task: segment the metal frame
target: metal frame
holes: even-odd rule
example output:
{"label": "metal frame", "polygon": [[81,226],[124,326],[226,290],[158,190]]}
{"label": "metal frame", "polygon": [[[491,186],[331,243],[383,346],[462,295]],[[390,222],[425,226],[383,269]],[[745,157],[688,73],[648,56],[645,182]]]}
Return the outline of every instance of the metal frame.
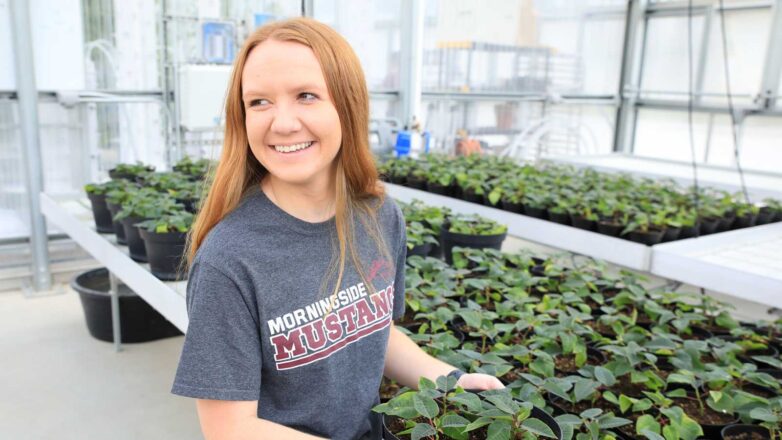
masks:
{"label": "metal frame", "polygon": [[38,101],[33,60],[32,38],[30,28],[29,3],[24,0],[11,0],[10,5],[14,64],[19,102],[19,108],[23,145],[21,150],[24,163],[26,189],[29,206],[31,231],[31,248],[33,264],[33,289],[37,292],[47,291],[51,288],[52,280],[49,264],[47,232],[38,197],[43,187],[42,162],[40,147],[38,113]]}
{"label": "metal frame", "polygon": [[400,85],[401,109],[401,120],[405,128],[410,127],[415,117],[421,122],[422,98],[422,80],[421,75],[423,63],[424,4],[423,0],[402,0],[401,34]]}

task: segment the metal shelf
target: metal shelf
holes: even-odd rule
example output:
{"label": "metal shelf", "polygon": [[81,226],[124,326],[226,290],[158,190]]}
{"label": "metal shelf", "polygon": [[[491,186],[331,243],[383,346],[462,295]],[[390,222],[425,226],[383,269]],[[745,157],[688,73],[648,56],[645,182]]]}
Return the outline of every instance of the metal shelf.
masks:
{"label": "metal shelf", "polygon": [[183,332],[186,332],[188,323],[185,298],[187,281],[164,282],[152,275],[147,264],[135,262],[129,256],[127,247],[118,245],[114,234],[101,234],[96,231],[90,205],[88,199],[66,198],[57,198],[45,193],[39,193],[42,212],[47,219],[67,234],[86,251],[108,268],[109,272],[121,280],[156,310]]}
{"label": "metal shelf", "polygon": [[654,246],[651,268],[652,274],[698,286],[740,298],[763,304],[782,310],[782,223],[771,224],[678,241]]}
{"label": "metal shelf", "polygon": [[592,257],[632,269],[648,272],[651,264],[651,248],[637,243],[543,220],[448,197],[393,184],[385,183],[388,193],[393,198],[406,202],[417,199],[434,206],[445,206],[457,213],[468,214],[478,214],[506,225],[510,235],[541,244]]}

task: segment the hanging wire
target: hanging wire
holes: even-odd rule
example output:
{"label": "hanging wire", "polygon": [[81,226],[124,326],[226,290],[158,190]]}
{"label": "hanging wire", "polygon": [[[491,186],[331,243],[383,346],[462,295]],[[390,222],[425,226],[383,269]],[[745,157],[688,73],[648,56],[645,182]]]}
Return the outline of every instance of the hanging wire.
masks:
{"label": "hanging wire", "polygon": [[738,147],[738,137],[736,125],[736,120],[731,90],[731,85],[729,71],[728,53],[727,48],[726,23],[724,4],[723,0],[719,0],[720,12],[720,18],[724,67],[724,73],[726,84],[726,89],[728,100],[728,105],[730,113],[732,134],[734,143],[734,156],[737,169],[739,173],[742,190],[746,204],[750,202],[743,172],[740,163]]}
{"label": "hanging wire", "polygon": [[[693,61],[693,37],[692,32],[693,10],[693,0],[688,0],[688,20],[687,24],[688,40],[688,127],[689,141],[691,153],[691,162],[693,174],[694,189],[693,196],[693,201],[696,214],[696,223],[694,229],[695,233],[695,237],[699,237],[699,231],[698,222],[701,216],[700,209],[700,199],[698,178],[693,123],[693,71],[692,67]],[[701,47],[703,46],[703,42],[701,42]]]}

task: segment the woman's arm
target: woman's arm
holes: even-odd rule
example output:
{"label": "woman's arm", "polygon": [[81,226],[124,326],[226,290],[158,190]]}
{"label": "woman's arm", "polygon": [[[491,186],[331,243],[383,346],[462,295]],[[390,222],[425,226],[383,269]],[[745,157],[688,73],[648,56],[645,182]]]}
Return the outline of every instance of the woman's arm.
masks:
{"label": "woman's arm", "polygon": [[322,440],[322,438],[309,435],[282,425],[266,420],[257,417],[258,401],[228,401],[197,399],[196,404],[202,431],[206,440],[250,440],[273,439],[310,440]]}
{"label": "woman's arm", "polygon": [[[434,381],[437,377],[446,375],[456,368],[427,354],[414,342],[406,335],[392,325],[390,333],[385,362],[384,375],[407,387],[417,389],[419,380],[422,376]],[[466,389],[494,389],[505,388],[496,377],[484,374],[464,374],[456,384]]]}

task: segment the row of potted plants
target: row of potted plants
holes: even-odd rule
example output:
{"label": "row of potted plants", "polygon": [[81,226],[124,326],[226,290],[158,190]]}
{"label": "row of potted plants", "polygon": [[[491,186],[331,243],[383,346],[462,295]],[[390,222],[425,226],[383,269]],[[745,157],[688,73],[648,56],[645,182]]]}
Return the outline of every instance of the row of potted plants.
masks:
{"label": "row of potted plants", "polygon": [[174,280],[182,277],[179,271],[188,231],[192,225],[197,207],[205,186],[204,180],[210,163],[205,160],[194,161],[187,157],[174,166],[175,172],[155,172],[154,168],[140,164],[121,164],[108,172],[113,179],[104,183],[94,183],[84,186],[91,203],[97,232],[115,233],[118,244],[128,245],[130,257],[136,261],[149,263],[152,274],[163,280]]}
{"label": "row of potted plants", "polygon": [[624,174],[601,173],[594,170],[551,164],[520,164],[507,158],[473,155],[453,158],[435,154],[429,154],[418,160],[407,158],[391,158],[379,165],[380,176],[386,181],[563,224],[649,245],[782,220],[782,202],[769,198],[758,204],[748,203],[742,197],[714,188],[682,188],[671,180],[638,179]]}
{"label": "row of potted plants", "polygon": [[[512,399],[542,408],[554,416],[565,438],[613,439],[780,438],[782,361],[778,353],[782,345],[782,323],[744,324],[732,319],[728,307],[706,296],[646,288],[644,279],[629,272],[611,273],[599,262],[568,269],[556,259],[542,260],[528,254],[506,254],[493,249],[455,248],[452,265],[432,257],[410,256],[406,277],[406,314],[399,323],[427,352],[467,371],[493,374],[505,382]],[[491,418],[476,423],[481,413],[454,403],[451,407],[441,402],[437,414],[412,413],[408,406],[421,398],[386,381],[380,391],[382,397],[398,396],[376,410],[397,418],[389,427],[399,438],[486,438],[480,429],[495,423]],[[524,430],[523,424],[511,422],[511,437],[506,426],[495,425],[496,438],[535,438],[544,434]],[[507,422],[514,417],[491,412]],[[748,437],[755,429],[761,437]],[[463,393],[456,389],[448,399]]]}

